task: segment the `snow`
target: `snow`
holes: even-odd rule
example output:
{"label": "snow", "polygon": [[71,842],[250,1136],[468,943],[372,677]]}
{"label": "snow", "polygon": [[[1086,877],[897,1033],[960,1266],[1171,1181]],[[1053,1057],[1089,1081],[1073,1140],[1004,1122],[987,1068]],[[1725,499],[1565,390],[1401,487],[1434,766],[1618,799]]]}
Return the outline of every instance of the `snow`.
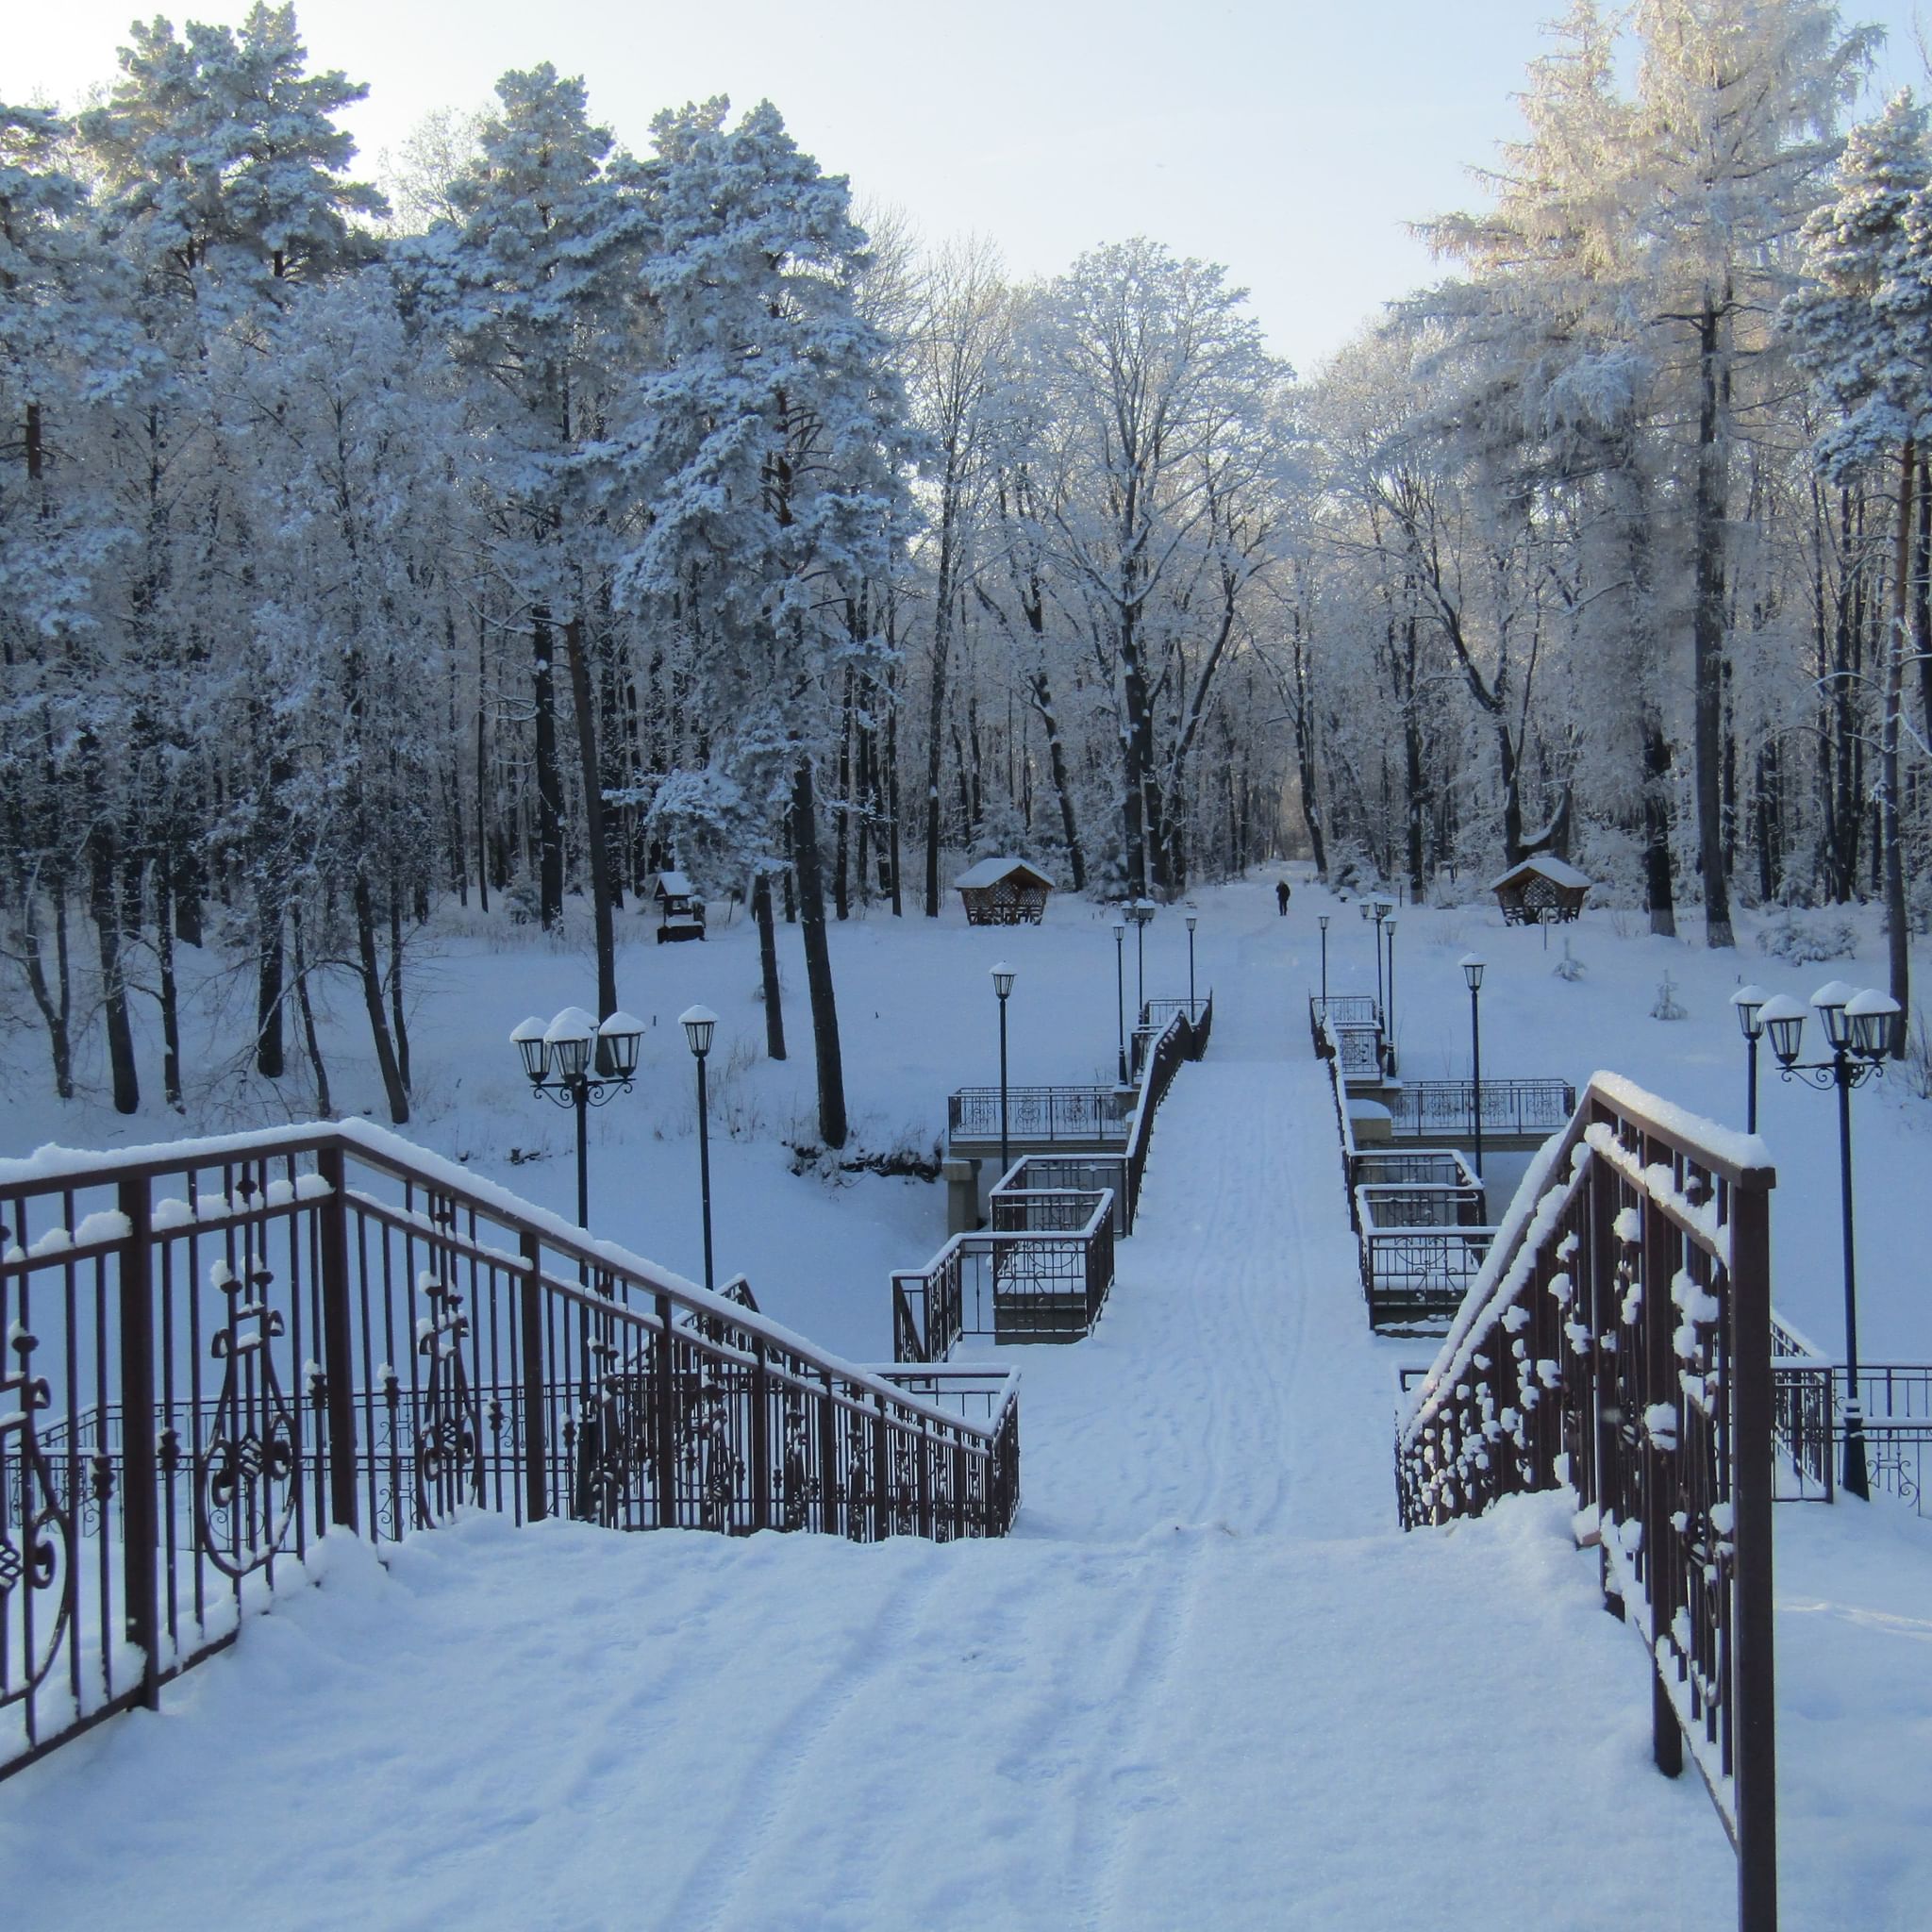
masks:
{"label": "snow", "polygon": [[[116,1720],[0,1788],[0,1892],[22,1925],[388,1924],[793,1926],[1712,1925],[1732,1917],[1733,1857],[1702,1784],[1651,1770],[1647,1650],[1601,1613],[1596,1552],[1576,1550],[1573,1497],[1524,1498],[1444,1532],[1398,1533],[1390,1457],[1400,1368],[1434,1351],[1366,1332],[1324,1071],[1310,1056],[1297,1001],[1315,978],[1321,891],[1298,878],[1291,919],[1277,919],[1270,880],[1201,891],[1200,974],[1217,986],[1208,1058],[1182,1068],[1155,1124],[1141,1217],[1102,1324],[1085,1343],[996,1352],[1024,1365],[1022,1516],[1009,1541],[953,1546],[510,1527],[477,1517],[387,1554],[333,1539],[234,1649],[167,1688],[162,1713]],[[671,1274],[699,1257],[690,1056],[673,1017],[699,998],[722,1013],[713,1067],[712,1172],[725,1268],[745,1270],[772,1319],[863,1359],[888,1348],[888,1276],[941,1245],[941,1191],[868,1175],[841,1186],[788,1172],[776,1134],[809,1109],[810,1055],[801,996],[789,996],[794,1060],[760,1063],[755,935],[741,920],[697,949],[625,945],[619,979],[646,1024],[639,1092],[592,1122],[592,1221],[613,1251]],[[1904,1508],[1781,1505],[1776,1516],[1785,1926],[1915,1926],[1932,1880],[1932,1537]],[[1469,999],[1455,960],[1483,932],[1485,1074],[1585,1077],[1598,1058],[1699,1118],[1742,1114],[1742,1046],[1728,1002],[1738,959],[1580,923],[1587,980],[1554,978],[1535,928],[1503,931],[1488,909],[1404,908],[1398,1036],[1417,1078],[1465,1073]],[[432,1165],[476,1191],[535,1194],[542,1225],[569,1234],[569,1124],[529,1101],[506,1024],[589,980],[546,943],[457,936],[427,973],[413,1039]],[[942,921],[857,921],[831,933],[860,1141],[931,1143],[951,1088],[984,1080],[999,1043],[989,945],[952,910]],[[1020,1078],[1108,1081],[1114,1058],[1110,911],[1059,895],[1042,926],[1000,932],[1020,976],[1008,1010]],[[1779,1315],[1836,1337],[1836,1120],[1827,1099],[1765,1079],[1752,1159],[1778,1159],[1773,1236]],[[1861,1334],[1901,1358],[1932,1359],[1915,1258],[1880,1205],[1923,1185],[1925,1112],[1890,1076],[1858,1094]],[[8,1121],[24,1145],[115,1121],[26,1097]],[[1330,990],[1374,985],[1373,935],[1330,931]],[[1149,930],[1148,992],[1185,983],[1185,938]],[[1690,1017],[1670,1027],[1643,1017],[1667,961]],[[1540,1158],[1522,1185],[1538,1208],[1566,1179]],[[779,929],[787,974],[801,987],[795,929]],[[375,1150],[391,1137],[355,1120],[343,1131]],[[380,1089],[342,1074],[351,1105]]]}
{"label": "snow", "polygon": [[1009,856],[986,858],[970,867],[954,880],[954,888],[969,890],[991,887],[1017,871],[1025,874],[1030,881],[1040,886],[1052,887],[1051,879],[1024,859]]}
{"label": "snow", "polygon": [[1587,875],[1561,859],[1550,854],[1537,854],[1527,858],[1491,882],[1487,890],[1494,891],[1516,880],[1526,873],[1534,873],[1557,885],[1574,888],[1589,888],[1592,882]]}

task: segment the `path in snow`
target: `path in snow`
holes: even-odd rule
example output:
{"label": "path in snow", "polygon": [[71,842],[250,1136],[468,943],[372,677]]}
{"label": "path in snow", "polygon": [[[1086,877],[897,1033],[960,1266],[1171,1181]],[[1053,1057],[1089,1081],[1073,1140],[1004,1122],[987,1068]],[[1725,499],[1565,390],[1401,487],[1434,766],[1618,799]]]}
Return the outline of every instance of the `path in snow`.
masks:
{"label": "path in snow", "polygon": [[1729,1911],[1731,1857],[1703,1790],[1650,1772],[1642,1654],[1605,1615],[1553,1498],[1520,1503],[1446,1535],[1396,1533],[1391,1456],[1395,1364],[1424,1352],[1374,1341],[1364,1328],[1324,1078],[1303,1044],[1272,908],[1219,987],[1209,1058],[1180,1072],[1156,1128],[1141,1222],[1100,1330],[1082,1345],[1023,1351],[1023,1517],[1005,1542],[859,1548],[821,1539],[610,1536],[562,1523],[519,1533],[488,1519],[409,1542],[382,1569],[362,1546],[327,1547],[325,1588],[293,1594],[236,1650],[171,1689],[164,1713],[108,1725],[0,1791],[0,1899],[38,1932],[72,1925],[861,1927],[1706,1926]]}

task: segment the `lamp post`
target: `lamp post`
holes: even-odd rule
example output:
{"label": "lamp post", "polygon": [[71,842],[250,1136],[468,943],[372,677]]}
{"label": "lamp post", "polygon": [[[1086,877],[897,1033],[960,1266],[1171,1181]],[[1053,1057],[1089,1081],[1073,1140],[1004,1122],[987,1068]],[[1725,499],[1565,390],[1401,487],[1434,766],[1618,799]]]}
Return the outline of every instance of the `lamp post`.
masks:
{"label": "lamp post", "polygon": [[1375,925],[1377,977],[1377,1018],[1386,1025],[1386,1008],[1384,1003],[1382,951],[1382,930],[1384,923],[1393,908],[1391,902],[1380,898],[1363,901],[1362,915],[1365,919],[1373,918]]}
{"label": "lamp post", "polygon": [[716,1014],[700,1005],[693,1005],[679,1017],[696,1065],[696,1093],[699,1140],[704,1265],[704,1286],[708,1291],[714,1288],[713,1244],[708,1158],[707,1062],[718,1019]]}
{"label": "lamp post", "polygon": [[1007,1004],[1016,976],[1015,970],[1002,960],[990,969],[999,1004],[1000,1071],[1001,1176],[1003,1180],[1009,1167],[1008,1128],[1008,1057]]}
{"label": "lamp post", "polygon": [[[575,1111],[576,1131],[577,1218],[580,1227],[588,1227],[587,1109],[631,1089],[638,1066],[642,1026],[637,1019],[619,1010],[599,1024],[579,1007],[562,1009],[548,1024],[536,1016],[524,1020],[509,1037],[518,1049],[533,1091]],[[592,1066],[592,1044],[596,1047],[596,1066]]]}
{"label": "lamp post", "polygon": [[1327,962],[1326,944],[1330,915],[1317,915],[1321,938],[1321,991],[1324,1015],[1327,997]]}
{"label": "lamp post", "polygon": [[1757,1064],[1758,1043],[1764,1033],[1761,1012],[1770,996],[1763,989],[1753,984],[1740,988],[1730,996],[1747,1046],[1747,1132],[1757,1132]]}
{"label": "lamp post", "polygon": [[1189,947],[1189,1016],[1191,1026],[1196,1021],[1195,998],[1195,964],[1194,935],[1198,921],[1198,915],[1191,911],[1185,917]]}
{"label": "lamp post", "polygon": [[1820,1014],[1833,1058],[1810,1064],[1799,1061],[1805,1013],[1797,1000],[1782,995],[1764,1002],[1759,1014],[1785,1080],[1798,1077],[1820,1091],[1836,1088],[1839,1112],[1846,1360],[1842,1486],[1848,1494],[1869,1498],[1869,1478],[1863,1432],[1857,1349],[1850,1100],[1852,1090],[1884,1070],[1893,1019],[1901,1009],[1889,996],[1873,991],[1859,991],[1834,980],[1813,993],[1811,1003]]}
{"label": "lamp post", "polygon": [[1392,916],[1387,920],[1385,928],[1388,945],[1388,973],[1387,983],[1388,1013],[1387,1020],[1386,1074],[1393,1078],[1396,1066],[1394,1041],[1394,978],[1393,958],[1396,921]]}
{"label": "lamp post", "polygon": [[1117,973],[1117,1025],[1118,1082],[1124,1088],[1129,1083],[1124,1016],[1124,940],[1125,929],[1125,920],[1116,919],[1111,925],[1116,944]]}
{"label": "lamp post", "polygon": [[[1471,996],[1473,1080],[1472,1085],[1472,1105],[1474,1169],[1479,1184],[1483,1180],[1479,1011],[1479,996],[1486,962],[1477,955],[1471,953],[1462,958],[1460,964]],[[1487,1216],[1486,1197],[1483,1210]]]}
{"label": "lamp post", "polygon": [[1126,915],[1135,924],[1137,936],[1137,1025],[1145,1023],[1144,974],[1144,929],[1156,914],[1157,908],[1151,899],[1140,897],[1129,902],[1125,908]]}

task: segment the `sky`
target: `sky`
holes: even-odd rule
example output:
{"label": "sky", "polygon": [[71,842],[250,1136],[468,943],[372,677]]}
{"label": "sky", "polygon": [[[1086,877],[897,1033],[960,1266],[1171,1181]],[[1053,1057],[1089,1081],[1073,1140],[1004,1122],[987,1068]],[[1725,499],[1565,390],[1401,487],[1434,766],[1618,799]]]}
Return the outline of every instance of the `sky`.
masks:
{"label": "sky", "polygon": [[[1273,347],[1307,374],[1435,269],[1407,224],[1481,201],[1472,175],[1520,125],[1514,100],[1559,0],[979,0],[972,7],[906,6],[903,0],[734,0],[672,7],[641,0],[296,0],[312,68],[341,68],[372,92],[347,117],[365,177],[432,109],[486,106],[500,73],[546,61],[587,79],[592,111],[630,149],[645,149],[658,110],[723,92],[742,108],[768,97],[827,172],[847,174],[861,204],[896,208],[928,243],[974,233],[995,242],[1015,276],[1054,275],[1087,249],[1140,233],[1225,268],[1251,299]],[[90,86],[111,80],[131,17],[239,21],[247,0],[203,0],[182,8],[113,0],[18,1],[0,46],[0,98],[74,105]],[[1854,0],[1844,16],[1890,29],[1872,96],[1925,78],[1911,29],[1924,0]]]}

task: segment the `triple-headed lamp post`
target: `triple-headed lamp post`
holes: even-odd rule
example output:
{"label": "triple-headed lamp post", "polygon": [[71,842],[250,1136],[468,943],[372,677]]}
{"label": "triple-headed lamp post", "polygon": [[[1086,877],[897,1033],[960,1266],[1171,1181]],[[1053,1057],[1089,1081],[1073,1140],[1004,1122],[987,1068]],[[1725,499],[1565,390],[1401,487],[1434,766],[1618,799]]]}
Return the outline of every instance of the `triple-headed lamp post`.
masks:
{"label": "triple-headed lamp post", "polygon": [[1129,1077],[1124,1015],[1124,939],[1126,926],[1124,919],[1115,919],[1111,928],[1116,945],[1117,975],[1117,1024],[1118,1082],[1123,1087],[1127,1086]]}
{"label": "triple-headed lamp post", "polygon": [[1197,1016],[1195,1007],[1195,961],[1194,936],[1198,922],[1198,915],[1191,910],[1185,918],[1189,947],[1189,1017],[1191,1025],[1194,1024]]}
{"label": "triple-headed lamp post", "polygon": [[1799,1061],[1806,1008],[1788,994],[1764,1000],[1758,1013],[1763,1032],[1769,1036],[1784,1079],[1799,1078],[1820,1091],[1837,1089],[1840,1135],[1846,1364],[1842,1486],[1850,1495],[1869,1497],[1869,1478],[1863,1432],[1857,1349],[1850,1091],[1879,1073],[1890,1049],[1892,1022],[1901,1010],[1896,1001],[1874,991],[1858,991],[1834,980],[1814,992],[1811,1001],[1824,1025],[1832,1058],[1809,1063]]}
{"label": "triple-headed lamp post", "polygon": [[1157,908],[1154,901],[1143,896],[1128,902],[1124,908],[1125,915],[1136,925],[1137,946],[1137,1028],[1145,1022],[1144,969],[1144,930],[1156,915]]}
{"label": "triple-headed lamp post", "polygon": [[538,1017],[525,1018],[509,1036],[519,1052],[533,1091],[575,1112],[576,1132],[577,1220],[580,1226],[588,1228],[587,1109],[631,1089],[639,1062],[642,1024],[621,1010],[599,1023],[581,1008],[570,1007],[547,1024]]}
{"label": "triple-headed lamp post", "polygon": [[1325,1004],[1328,996],[1327,974],[1327,936],[1330,920],[1330,914],[1318,915],[1318,925],[1320,929],[1321,959],[1321,993],[1325,1018]]}
{"label": "triple-headed lamp post", "polygon": [[1001,1176],[1003,1180],[1009,1168],[1007,1005],[1016,975],[1015,969],[1001,960],[991,969],[998,1002],[1000,1044],[1000,1084]]}
{"label": "triple-headed lamp post", "polygon": [[708,1155],[707,1062],[719,1017],[702,1005],[694,1005],[680,1015],[680,1022],[696,1063],[696,1098],[699,1142],[704,1268],[704,1286],[708,1291],[714,1288],[713,1244]]}

